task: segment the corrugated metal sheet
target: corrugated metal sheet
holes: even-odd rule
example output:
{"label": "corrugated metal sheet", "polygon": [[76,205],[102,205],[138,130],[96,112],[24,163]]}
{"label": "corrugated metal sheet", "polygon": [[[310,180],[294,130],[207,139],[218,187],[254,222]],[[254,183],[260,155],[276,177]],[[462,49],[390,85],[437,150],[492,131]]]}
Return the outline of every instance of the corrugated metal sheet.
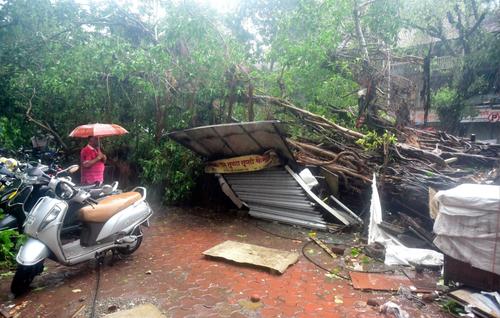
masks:
{"label": "corrugated metal sheet", "polygon": [[[250,215],[259,218],[271,220],[318,229],[327,229],[327,224],[323,217],[323,212],[325,208],[320,202],[316,202],[312,199],[308,189],[304,189],[300,183],[296,180],[294,175],[287,168],[277,168],[253,172],[230,174],[225,174],[224,177],[233,190],[240,199],[248,205]],[[348,219],[343,212],[335,211],[339,213],[340,218]]]}
{"label": "corrugated metal sheet", "polygon": [[263,154],[266,150],[274,149],[278,155],[293,162],[294,158],[283,138],[286,134],[282,128],[279,121],[259,121],[257,122],[239,123],[215,125],[198,127],[169,133],[168,136],[201,156],[211,160],[254,154]]}

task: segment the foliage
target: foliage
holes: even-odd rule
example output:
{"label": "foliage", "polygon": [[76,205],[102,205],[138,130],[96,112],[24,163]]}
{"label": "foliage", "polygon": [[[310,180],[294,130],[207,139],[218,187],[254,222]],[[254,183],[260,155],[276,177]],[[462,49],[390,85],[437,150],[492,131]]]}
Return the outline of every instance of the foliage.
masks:
{"label": "foliage", "polygon": [[451,314],[460,316],[466,314],[466,313],[462,305],[453,300],[444,300],[446,301],[442,301],[440,305],[443,310],[448,313]]}
{"label": "foliage", "polygon": [[364,137],[356,141],[357,144],[361,146],[366,150],[377,150],[381,149],[386,145],[391,145],[396,143],[397,139],[395,135],[390,132],[385,131],[383,135],[378,135],[376,131],[371,131],[366,133]]}
{"label": "foliage", "polygon": [[162,144],[161,147],[151,149],[150,158],[141,160],[143,168],[143,176],[146,181],[153,185],[158,186],[164,190],[163,198],[165,202],[182,202],[189,198],[191,191],[194,187],[201,170],[201,162],[194,154],[171,140]]}
{"label": "foliage", "polygon": [[454,88],[444,87],[435,92],[432,96],[432,103],[435,107],[440,119],[442,127],[449,130],[455,130],[457,127],[456,123],[459,122],[462,117],[463,111],[465,107],[463,102],[461,101],[457,92]]}
{"label": "foliage", "polygon": [[13,150],[15,149],[17,145],[21,144],[23,140],[22,137],[22,130],[17,121],[13,120],[8,120],[10,119],[1,115],[0,120],[0,138],[1,142],[0,147]]}
{"label": "foliage", "polygon": [[0,268],[9,268],[15,266],[16,262],[15,259],[17,252],[21,245],[25,242],[26,238],[25,234],[20,234],[15,230],[4,230],[0,232]]}
{"label": "foliage", "polygon": [[[500,75],[500,70],[496,66],[500,61],[499,33],[488,29],[488,20],[498,20],[500,5],[498,1],[486,0],[456,0],[439,2],[428,0],[408,0],[408,7],[403,18],[408,29],[415,31],[414,36],[422,43],[430,43],[424,47],[430,46],[431,56],[448,56],[454,58],[456,62],[451,72],[451,79],[444,82],[444,87],[438,88],[434,93],[433,99],[437,102],[438,115],[444,128],[454,132],[463,117],[469,115],[468,100],[474,96],[490,93],[498,93],[498,79]],[[454,90],[454,96],[445,96]],[[432,39],[439,39],[439,41],[432,41]],[[421,44],[420,49],[424,48]]]}

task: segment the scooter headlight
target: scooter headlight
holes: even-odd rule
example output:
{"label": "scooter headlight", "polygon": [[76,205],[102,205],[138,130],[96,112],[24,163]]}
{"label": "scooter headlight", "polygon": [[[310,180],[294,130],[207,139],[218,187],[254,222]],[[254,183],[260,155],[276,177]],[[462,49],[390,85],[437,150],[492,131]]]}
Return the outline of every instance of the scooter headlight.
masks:
{"label": "scooter headlight", "polygon": [[24,178],[24,182],[28,184],[37,184],[38,182],[39,177],[37,176],[27,176]]}
{"label": "scooter headlight", "polygon": [[62,211],[60,207],[56,205],[51,210],[46,216],[40,225],[38,229],[38,232],[43,231],[47,226],[49,224],[56,219],[60,212]]}

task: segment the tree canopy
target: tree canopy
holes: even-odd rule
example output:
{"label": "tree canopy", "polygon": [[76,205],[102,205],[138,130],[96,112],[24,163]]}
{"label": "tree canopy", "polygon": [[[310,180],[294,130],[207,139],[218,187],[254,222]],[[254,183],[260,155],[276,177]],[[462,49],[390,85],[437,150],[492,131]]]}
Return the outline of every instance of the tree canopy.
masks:
{"label": "tree canopy", "polygon": [[[120,159],[128,161],[145,181],[161,186],[165,200],[177,201],[188,197],[199,171],[199,160],[164,137],[166,132],[199,125],[273,118],[287,120],[287,112],[254,97],[260,95],[274,96],[293,101],[303,108],[348,126],[373,130],[358,120],[375,113],[373,123],[383,125],[387,117],[382,108],[386,105],[400,103],[390,98],[398,92],[397,83],[391,84],[389,63],[399,58],[413,61],[420,66],[432,42],[435,54],[460,56],[462,61],[445,87],[432,93],[445,122],[455,123],[463,116],[466,99],[479,92],[499,91],[499,32],[484,27],[485,21],[498,15],[499,1],[483,0],[425,1],[403,0],[325,0],[311,1],[289,0],[262,0],[240,1],[236,11],[222,14],[205,2],[164,0],[95,2],[36,0],[5,0],[0,3],[0,139],[3,147],[15,148],[24,143],[39,129],[51,132],[68,152],[77,151],[79,143],[66,137],[72,128],[80,124],[94,122],[117,122],[132,132],[127,138],[113,139],[109,145]],[[405,29],[416,36],[433,40],[406,47],[401,46],[400,36]],[[361,98],[359,94],[364,88],[367,92]]]}

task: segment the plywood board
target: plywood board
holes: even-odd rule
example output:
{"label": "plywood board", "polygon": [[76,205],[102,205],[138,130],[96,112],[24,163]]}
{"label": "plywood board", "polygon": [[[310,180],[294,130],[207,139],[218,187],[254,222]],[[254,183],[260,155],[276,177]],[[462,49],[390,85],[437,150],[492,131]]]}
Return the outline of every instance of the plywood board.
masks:
{"label": "plywood board", "polygon": [[450,292],[450,296],[466,304],[470,304],[473,307],[479,309],[483,313],[495,318],[500,318],[500,314],[498,311],[496,312],[483,303],[477,298],[474,296],[474,292],[470,290],[466,289],[461,289]]}
{"label": "plywood board", "polygon": [[203,252],[203,255],[222,258],[239,263],[256,265],[272,269],[282,273],[291,265],[297,262],[299,257],[299,254],[295,252],[291,252],[249,244],[232,241],[228,240]]}
{"label": "plywood board", "polygon": [[389,274],[376,273],[354,272],[349,272],[352,280],[353,286],[356,289],[370,290],[391,291],[397,291],[402,286],[409,287],[413,287],[411,281],[406,276]]}

